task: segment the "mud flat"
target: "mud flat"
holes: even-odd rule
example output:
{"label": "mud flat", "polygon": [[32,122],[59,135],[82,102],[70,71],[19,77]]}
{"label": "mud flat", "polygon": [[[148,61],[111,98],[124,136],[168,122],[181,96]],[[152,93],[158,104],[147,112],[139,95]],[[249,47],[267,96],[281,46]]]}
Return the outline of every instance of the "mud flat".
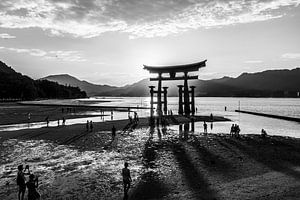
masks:
{"label": "mud flat", "polygon": [[[4,125],[15,124],[39,122],[45,121],[45,119],[48,115],[50,121],[56,120],[60,119],[61,121],[63,117],[66,119],[71,119],[88,117],[103,116],[103,114],[101,114],[99,109],[91,108],[87,107],[73,108],[66,106],[46,106],[28,105],[24,105],[20,104],[13,102],[15,103],[0,103],[0,125]],[[30,120],[28,120],[28,113],[30,113]],[[88,114],[90,110],[94,114]]]}
{"label": "mud flat", "polygon": [[[199,129],[192,132],[179,133],[177,124],[188,123],[191,119],[178,116],[174,116],[173,123],[166,127],[148,127],[148,118],[141,118],[138,125],[128,125],[128,120],[119,120],[95,123],[93,131],[87,131],[84,124],[78,124],[69,126],[32,129],[16,131],[0,132],[0,199],[16,199],[16,168],[19,163],[28,164],[32,167],[32,171],[39,176],[41,183],[39,190],[44,199],[122,199],[122,180],[120,174],[124,162],[128,160],[133,178],[133,185],[130,191],[129,199],[239,199],[300,199],[300,140],[295,138],[276,136],[269,136],[264,139],[257,135],[243,135],[239,138],[232,137],[227,134],[211,134],[205,135]],[[111,135],[111,128],[113,124],[118,130],[117,138],[112,142]],[[209,116],[199,116],[194,119],[199,121],[208,120]]]}

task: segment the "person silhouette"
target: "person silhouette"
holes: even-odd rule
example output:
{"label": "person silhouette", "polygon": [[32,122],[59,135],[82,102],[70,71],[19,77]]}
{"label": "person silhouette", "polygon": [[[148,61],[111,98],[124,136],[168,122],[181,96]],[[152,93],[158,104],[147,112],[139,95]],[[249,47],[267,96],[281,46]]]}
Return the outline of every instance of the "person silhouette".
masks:
{"label": "person silhouette", "polygon": [[90,121],[90,130],[92,133],[93,129],[93,123],[94,122]]}
{"label": "person silhouette", "polygon": [[26,185],[28,189],[28,200],[38,200],[40,199],[40,195],[36,189],[37,187],[38,189],[38,178],[36,177],[32,174],[29,175],[29,180],[26,184]]}
{"label": "person silhouette", "polygon": [[62,120],[62,125],[64,126],[66,121],[65,117],[63,117]]}
{"label": "person silhouette", "polygon": [[132,181],[130,173],[130,170],[128,168],[128,164],[126,161],[124,164],[124,168],[122,170],[123,183],[124,189],[124,198],[122,199],[127,200],[128,198],[128,192]]}
{"label": "person silhouette", "polygon": [[204,134],[207,134],[207,124],[204,120],[203,128],[204,126]]}
{"label": "person silhouette", "polygon": [[47,116],[45,120],[47,125],[48,128],[49,126],[49,116]]}
{"label": "person silhouette", "polygon": [[89,121],[87,120],[86,125],[86,129],[88,133],[89,130]]}
{"label": "person silhouette", "polygon": [[[18,167],[17,180],[17,184],[19,187],[18,198],[19,200],[23,200],[24,198],[25,193],[26,189],[26,183],[25,174],[29,175],[30,173],[29,169],[29,165],[26,165],[25,169],[24,170],[23,165],[19,165]],[[25,173],[27,168],[27,171],[28,169],[27,173]]]}

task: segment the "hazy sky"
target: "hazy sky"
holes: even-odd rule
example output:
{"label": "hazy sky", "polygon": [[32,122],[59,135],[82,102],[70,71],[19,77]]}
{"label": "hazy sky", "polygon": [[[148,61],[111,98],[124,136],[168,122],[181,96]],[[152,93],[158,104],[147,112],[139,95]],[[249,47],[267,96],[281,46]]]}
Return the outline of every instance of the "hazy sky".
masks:
{"label": "hazy sky", "polygon": [[68,73],[81,79],[100,84],[122,85],[132,83],[148,76],[147,72],[142,69],[142,64],[155,65],[178,64],[197,62],[207,59],[207,67],[199,70],[200,79],[208,79],[226,76],[236,76],[245,71],[250,72],[262,71],[268,69],[275,69],[300,67],[300,0],[238,0],[234,1],[222,0],[79,0],[0,0],[0,59],[18,71],[34,78],[39,78],[52,74]]}

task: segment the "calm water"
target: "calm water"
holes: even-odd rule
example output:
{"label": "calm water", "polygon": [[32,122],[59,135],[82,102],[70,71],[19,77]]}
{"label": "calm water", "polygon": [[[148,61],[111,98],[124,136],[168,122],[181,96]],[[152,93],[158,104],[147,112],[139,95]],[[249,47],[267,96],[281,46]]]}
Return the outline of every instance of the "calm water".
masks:
{"label": "calm water", "polygon": [[[146,143],[149,139],[153,142],[163,140],[174,137],[179,137],[178,126],[169,126],[166,135],[159,134],[158,130],[151,131],[147,128],[135,130],[131,133],[121,137],[117,137],[118,142],[115,149],[107,150],[100,148],[95,150],[83,151],[67,145],[60,145],[42,140],[31,140],[25,141],[14,139],[7,140],[0,144],[0,187],[0,199],[16,199],[16,192],[15,179],[17,171],[16,166],[21,163],[25,163],[30,165],[34,173],[39,176],[40,184],[39,190],[43,196],[43,199],[61,199],[62,197],[67,199],[119,199],[122,194],[122,182],[120,173],[124,160],[130,162],[130,166],[132,173],[134,184],[138,183],[142,174],[150,170],[164,174],[166,170],[170,170],[170,166],[174,166],[175,161],[170,162],[169,154],[162,154],[162,161],[168,163],[159,168],[147,168],[141,158],[147,147]],[[296,117],[300,117],[300,103],[299,99],[272,99],[228,98],[197,98],[196,101],[199,115],[219,115],[224,116],[232,120],[232,122],[219,122],[213,124],[212,130],[209,123],[209,132],[216,133],[228,133],[232,123],[236,123],[240,125],[243,134],[259,134],[262,127],[271,135],[283,135],[296,137],[300,137],[299,129],[300,123],[293,122],[245,114],[240,114],[233,111],[240,105],[241,109]],[[87,100],[72,100],[56,101],[52,100],[51,103],[71,103],[78,104],[82,103],[94,105],[135,106],[149,106],[149,98],[115,98],[110,102],[100,102],[104,99],[98,99],[94,98]],[[96,132],[78,142],[96,147],[97,139],[101,138],[104,132]],[[173,113],[177,113],[177,98],[169,98],[169,109],[173,109]],[[122,119],[127,118],[127,112],[114,112],[113,119]],[[200,134],[203,130],[203,124],[199,122],[195,124],[195,134]],[[87,118],[72,120],[67,120],[67,124],[85,123]],[[107,116],[103,118],[97,117],[93,117],[93,121],[106,121],[111,120],[111,116]],[[33,124],[31,128],[38,128],[45,125],[44,121],[41,123]],[[145,110],[138,111],[140,116],[147,116],[150,114]],[[16,129],[22,125],[12,125]],[[49,125],[57,126],[56,121]],[[223,111],[225,106],[227,106],[227,111]]]}
{"label": "calm water", "polygon": [[[280,115],[300,118],[300,99],[294,98],[229,98],[207,97],[197,97],[196,100],[197,114],[200,115],[211,115],[210,114],[223,116],[232,120],[232,122],[222,122],[214,123],[210,132],[215,133],[228,133],[233,122],[239,124],[243,134],[260,134],[262,127],[266,130],[269,135],[282,135],[296,137],[300,137],[300,123],[252,115],[233,112],[237,109],[252,111]],[[150,98],[135,98],[133,97],[129,98],[125,98],[113,99],[105,98],[105,100],[110,100],[113,102],[105,103],[97,102],[103,100],[98,98],[90,99],[90,103],[93,105],[138,106],[150,106]],[[168,109],[172,109],[173,113],[178,113],[178,97],[168,97]],[[200,121],[196,125],[196,132],[202,132],[203,125]],[[142,116],[149,116],[149,111],[142,110],[138,112]],[[227,107],[227,111],[225,111],[225,106]]]}
{"label": "calm water", "polygon": [[[228,133],[230,129],[231,124],[235,123],[239,124],[243,134],[259,134],[263,127],[269,135],[282,135],[296,137],[300,137],[300,123],[251,115],[233,112],[240,107],[241,110],[253,111],[300,118],[300,99],[292,98],[228,98],[206,97],[197,97],[196,100],[197,114],[200,115],[210,115],[210,114],[223,116],[232,120],[232,122],[222,122],[214,123],[210,132],[215,133]],[[66,100],[52,100],[42,101],[43,103],[72,104],[77,105],[81,104],[95,106],[131,106],[150,107],[150,98],[144,97],[105,98],[100,97],[98,98]],[[80,123],[84,123],[88,120],[92,120],[95,122],[112,120],[113,119],[127,119],[127,112],[114,112],[112,117],[110,116],[111,112],[106,112],[107,116],[103,118],[98,117],[86,118],[67,120],[67,125]],[[174,97],[168,97],[168,109],[172,109],[173,113],[177,113],[178,105],[178,98]],[[17,124],[19,125],[0,126],[0,130],[15,130],[28,128],[28,124]],[[39,128],[45,126],[44,122],[31,124],[30,128]],[[139,116],[149,116],[149,110],[138,110]],[[196,125],[196,132],[201,132],[203,128],[202,123],[198,122]],[[55,122],[50,122],[50,126],[56,126],[58,122],[54,121]],[[224,110],[225,106],[227,107],[227,111]],[[90,112],[86,114],[94,114]]]}

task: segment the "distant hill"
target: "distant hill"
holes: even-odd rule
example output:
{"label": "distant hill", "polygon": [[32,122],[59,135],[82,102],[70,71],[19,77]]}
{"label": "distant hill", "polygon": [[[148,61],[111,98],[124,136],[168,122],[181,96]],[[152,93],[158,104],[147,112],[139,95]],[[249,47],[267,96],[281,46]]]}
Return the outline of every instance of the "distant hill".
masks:
{"label": "distant hill", "polygon": [[51,81],[56,82],[62,85],[68,85],[76,87],[78,87],[82,90],[86,92],[88,96],[94,96],[100,94],[104,92],[114,90],[112,89],[117,89],[117,87],[105,85],[98,85],[90,83],[86,81],[82,81],[74,77],[67,74],[62,74],[58,75],[51,75],[40,79],[43,80],[47,80]]}
{"label": "distant hill", "polygon": [[232,78],[226,77],[222,79],[212,80],[216,82],[231,86],[238,86],[243,89],[264,90],[279,91],[277,90],[288,91],[299,91],[300,87],[300,68],[294,68],[296,69],[289,70],[285,69],[281,70],[269,70],[261,72],[253,73],[244,73],[240,75],[240,76],[236,78]]}
{"label": "distant hill", "polygon": [[33,100],[39,98],[79,98],[86,97],[86,93],[78,88],[76,87],[72,87],[60,85],[57,83],[45,80],[39,80],[35,81],[29,77],[15,71],[4,63],[0,61],[0,99],[12,99],[29,100]]}
{"label": "distant hill", "polygon": [[[296,97],[298,92],[300,91],[300,67],[292,70],[271,70],[255,73],[244,73],[237,78],[225,77],[219,79],[205,80],[191,80],[189,83],[190,87],[192,85],[196,86],[195,93],[196,96],[210,96],[233,97]],[[152,85],[156,86],[157,82],[151,82],[147,78],[136,83],[101,93],[100,95],[107,96],[149,96],[149,91],[148,86]],[[163,82],[163,86],[168,87],[168,96],[178,96],[178,89],[176,85],[183,84],[181,80],[180,81]]]}
{"label": "distant hill", "polygon": [[[270,70],[254,73],[244,73],[237,77],[238,78],[224,77],[219,79],[205,80],[192,80],[188,82],[190,86],[196,86],[195,93],[196,96],[208,96],[231,97],[296,97],[298,92],[300,91],[300,67],[292,70]],[[149,96],[149,90],[148,86],[152,85],[157,86],[157,82],[151,82],[147,78],[133,84],[120,87],[116,87],[105,85],[98,85],[90,83],[86,81],[81,81],[67,74],[63,74],[61,75],[54,75],[43,78],[49,80],[57,82],[64,85],[69,85],[76,86],[87,92],[89,96]],[[178,96],[178,89],[176,85],[183,84],[183,81],[168,81],[163,82],[163,86],[169,87],[168,90],[168,96]]]}

